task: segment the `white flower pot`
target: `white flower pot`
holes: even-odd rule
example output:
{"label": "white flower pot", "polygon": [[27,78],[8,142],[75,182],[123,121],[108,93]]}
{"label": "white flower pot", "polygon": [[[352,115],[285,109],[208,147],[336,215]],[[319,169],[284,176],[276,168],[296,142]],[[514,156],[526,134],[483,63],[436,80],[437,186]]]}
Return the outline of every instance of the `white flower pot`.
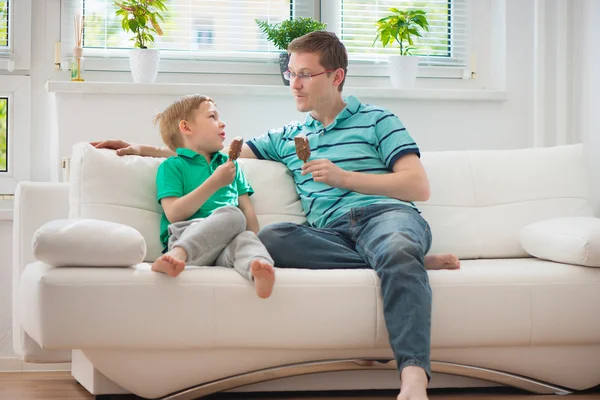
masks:
{"label": "white flower pot", "polygon": [[154,83],[157,77],[160,59],[159,51],[155,49],[132,49],[129,58],[130,69],[135,83]]}
{"label": "white flower pot", "polygon": [[414,87],[416,79],[418,67],[418,57],[416,56],[389,55],[389,72],[393,88],[401,88],[405,89]]}

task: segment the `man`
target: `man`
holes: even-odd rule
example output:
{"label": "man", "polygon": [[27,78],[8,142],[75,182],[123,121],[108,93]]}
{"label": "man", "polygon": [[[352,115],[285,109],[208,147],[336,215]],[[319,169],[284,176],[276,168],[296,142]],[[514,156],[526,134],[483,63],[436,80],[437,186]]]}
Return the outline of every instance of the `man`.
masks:
{"label": "man", "polygon": [[[312,32],[293,41],[287,50],[291,53],[287,75],[298,111],[309,112],[304,123],[293,123],[248,141],[242,151],[242,157],[266,159],[284,163],[292,172],[307,219],[308,225],[282,223],[263,227],[259,235],[278,267],[325,269],[348,268],[373,268],[380,276],[385,318],[391,344],[401,377],[401,390],[397,399],[416,400],[427,399],[426,389],[430,375],[431,293],[426,269],[459,268],[458,258],[450,254],[425,256],[431,245],[431,230],[412,202],[428,200],[429,196],[429,183],[420,159],[420,151],[399,119],[388,110],[363,104],[355,97],[342,98],[348,62],[346,48],[332,32]],[[164,157],[174,155],[170,150],[106,140],[95,146],[117,149],[118,154],[136,154]],[[309,161],[305,163],[295,155],[294,137],[300,134],[307,136],[312,153]]]}

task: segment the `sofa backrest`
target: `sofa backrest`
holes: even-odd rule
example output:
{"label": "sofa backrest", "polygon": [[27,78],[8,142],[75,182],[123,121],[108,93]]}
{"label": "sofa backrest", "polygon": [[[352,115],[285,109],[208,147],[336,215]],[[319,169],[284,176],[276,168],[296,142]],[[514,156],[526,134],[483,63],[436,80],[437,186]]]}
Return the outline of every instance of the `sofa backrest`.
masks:
{"label": "sofa backrest", "polygon": [[[416,203],[431,226],[434,238],[431,253],[452,252],[463,258],[502,258],[527,256],[519,244],[518,236],[520,229],[530,223],[549,218],[572,216],[592,216],[592,210],[587,169],[582,145],[517,150],[424,152],[422,158],[431,186],[431,197],[426,203]],[[155,173],[163,159],[131,156],[119,157],[111,150],[98,150],[85,143],[75,145],[71,162],[70,189],[70,217],[93,218],[123,223],[140,231],[147,241],[147,261],[153,261],[163,251],[158,237],[161,209],[156,199]],[[271,223],[287,221],[301,223],[305,220],[291,175],[284,165],[270,161],[243,159],[238,161],[255,191],[252,199],[261,227]]]}

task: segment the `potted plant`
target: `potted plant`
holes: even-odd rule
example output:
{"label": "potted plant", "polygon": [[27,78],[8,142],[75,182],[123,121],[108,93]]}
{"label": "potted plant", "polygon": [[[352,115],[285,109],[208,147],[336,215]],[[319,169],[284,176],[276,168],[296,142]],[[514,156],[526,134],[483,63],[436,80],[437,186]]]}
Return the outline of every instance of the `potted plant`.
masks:
{"label": "potted plant", "polygon": [[284,84],[289,86],[290,82],[283,78],[283,73],[288,69],[289,55],[287,51],[288,45],[295,39],[311,32],[325,30],[327,25],[308,17],[302,17],[295,19],[285,20],[279,23],[269,24],[268,22],[257,19],[255,21],[261,30],[266,36],[268,40],[274,44],[278,49],[283,50],[279,57],[280,70]]}
{"label": "potted plant", "polygon": [[415,49],[414,44],[414,37],[422,37],[420,29],[429,31],[429,23],[426,17],[426,12],[421,10],[400,10],[396,8],[389,8],[392,14],[377,21],[377,35],[374,42],[380,40],[384,48],[389,45],[392,46],[396,41],[399,45],[400,54],[389,56],[389,62],[390,76],[393,86],[397,88],[408,88],[413,86],[416,80],[418,65],[418,57],[411,55],[411,51]]}
{"label": "potted plant", "polygon": [[134,49],[131,50],[129,60],[133,78],[135,83],[152,83],[156,80],[158,72],[160,58],[158,50],[154,49],[148,49],[148,45],[155,42],[153,34],[161,36],[163,32],[158,22],[165,22],[161,13],[166,11],[167,9],[162,0],[123,0],[114,4],[118,7],[116,15],[122,18],[121,24],[124,31],[133,33],[134,35],[130,40],[134,41]]}

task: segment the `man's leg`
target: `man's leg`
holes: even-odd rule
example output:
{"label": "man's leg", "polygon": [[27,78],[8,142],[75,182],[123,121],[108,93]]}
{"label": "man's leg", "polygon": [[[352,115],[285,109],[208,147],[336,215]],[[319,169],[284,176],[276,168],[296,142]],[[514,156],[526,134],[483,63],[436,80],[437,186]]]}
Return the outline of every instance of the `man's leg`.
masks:
{"label": "man's leg", "polygon": [[336,231],[345,229],[344,221],[339,221],[330,226],[329,229],[319,229],[292,223],[280,223],[269,225],[259,231],[258,236],[267,249],[274,261],[276,267],[287,268],[330,269],[370,268],[356,251],[352,242],[346,239]]}
{"label": "man's leg", "polygon": [[428,224],[417,212],[407,207],[401,207],[382,213],[380,208],[374,206],[352,211],[356,226],[353,230],[357,244],[356,249],[375,270],[380,278],[385,319],[391,345],[401,374],[402,382],[401,392],[398,399],[426,399],[426,389],[430,372],[431,299],[432,294],[424,264],[424,256],[431,246],[431,234]]}

